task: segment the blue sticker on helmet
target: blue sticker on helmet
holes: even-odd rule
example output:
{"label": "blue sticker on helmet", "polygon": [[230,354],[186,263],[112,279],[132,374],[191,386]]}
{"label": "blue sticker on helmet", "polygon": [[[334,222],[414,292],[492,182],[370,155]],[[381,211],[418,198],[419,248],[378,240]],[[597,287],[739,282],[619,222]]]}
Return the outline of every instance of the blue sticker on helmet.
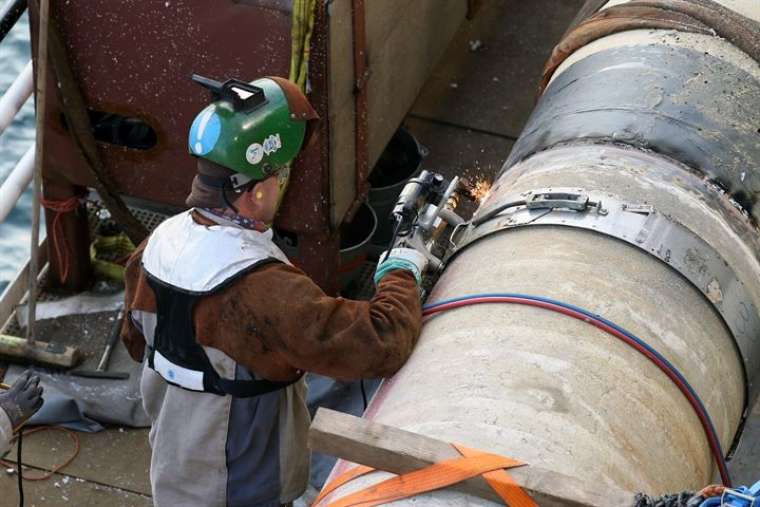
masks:
{"label": "blue sticker on helmet", "polygon": [[213,107],[209,107],[198,115],[193,122],[190,129],[188,141],[189,143],[189,149],[192,154],[201,156],[210,152],[216,144],[221,134],[221,122]]}

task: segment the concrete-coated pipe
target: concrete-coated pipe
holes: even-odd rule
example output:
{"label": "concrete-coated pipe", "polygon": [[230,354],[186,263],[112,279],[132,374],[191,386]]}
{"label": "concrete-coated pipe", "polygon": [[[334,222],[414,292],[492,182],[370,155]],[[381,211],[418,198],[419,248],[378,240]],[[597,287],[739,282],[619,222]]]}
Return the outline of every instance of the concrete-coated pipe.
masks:
{"label": "concrete-coated pipe", "polygon": [[[533,196],[538,189],[574,189],[597,203],[596,212],[512,207],[464,234],[473,240],[454,255],[428,301],[481,293],[508,292],[553,298],[595,312],[638,335],[676,366],[698,394],[711,418],[724,452],[734,443],[744,412],[758,394],[760,272],[757,197],[760,191],[760,69],[757,60],[720,36],[651,29],[631,30],[603,37],[574,52],[557,70],[475,219],[518,196]],[[542,309],[502,304],[463,307],[428,319],[411,360],[376,394],[365,417],[388,425],[507,456],[589,482],[656,494],[703,487],[715,478],[714,461],[698,416],[674,383],[638,352],[591,325]],[[393,505],[436,506],[488,505],[487,501],[444,489]],[[755,1],[724,0],[720,3],[760,22],[760,8]],[[376,473],[348,483],[332,496],[333,500],[388,476]]]}

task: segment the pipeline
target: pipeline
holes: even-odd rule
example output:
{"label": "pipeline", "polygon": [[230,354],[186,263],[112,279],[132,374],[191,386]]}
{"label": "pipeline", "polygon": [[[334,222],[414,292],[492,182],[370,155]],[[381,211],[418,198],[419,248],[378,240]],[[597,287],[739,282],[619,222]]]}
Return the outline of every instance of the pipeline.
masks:
{"label": "pipeline", "polygon": [[724,455],[713,424],[701,400],[692,387],[675,366],[655,350],[645,341],[606,319],[581,308],[548,298],[520,294],[498,293],[496,294],[476,294],[427,304],[422,308],[424,317],[466,306],[477,304],[520,304],[554,311],[593,325],[629,345],[649,359],[674,382],[690,402],[701,422],[712,451],[721,480],[726,487],[731,487],[731,482]]}
{"label": "pipeline", "polygon": [[[736,443],[742,420],[760,392],[760,317],[760,237],[758,230],[760,183],[760,55],[754,50],[760,28],[760,4],[753,0],[612,0],[590,20],[570,29],[547,67],[546,86],[526,126],[469,227],[458,227],[454,252],[428,300],[441,301],[479,293],[522,293],[562,301],[605,317],[640,337],[677,369],[701,400],[724,452]],[[426,321],[418,345],[406,366],[390,381],[383,383],[364,416],[377,422],[507,456],[586,481],[654,495],[699,488],[712,481],[716,470],[710,444],[697,413],[673,381],[648,359],[610,335],[583,322],[530,306],[487,304],[452,309]],[[489,502],[445,489],[425,494],[399,506],[484,505]],[[383,475],[376,472],[346,485],[333,498],[378,481]]]}

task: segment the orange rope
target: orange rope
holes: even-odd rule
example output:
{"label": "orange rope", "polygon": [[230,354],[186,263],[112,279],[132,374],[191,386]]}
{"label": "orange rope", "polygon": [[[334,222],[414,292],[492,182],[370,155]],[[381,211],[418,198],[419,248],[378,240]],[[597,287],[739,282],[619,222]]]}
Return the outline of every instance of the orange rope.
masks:
{"label": "orange rope", "polygon": [[64,232],[60,220],[63,214],[75,211],[79,206],[80,196],[75,196],[61,201],[49,199],[40,198],[41,205],[54,213],[51,238],[57,261],[60,270],[61,284],[67,280],[70,268],[69,257],[69,253]]}
{"label": "orange rope", "polygon": [[[70,457],[60,464],[55,466],[49,471],[39,476],[34,476],[30,477],[26,474],[23,475],[23,479],[29,481],[43,481],[48,479],[70,464],[79,454],[81,447],[79,436],[74,432],[66,428],[58,426],[40,426],[24,432],[24,436],[26,436],[44,431],[59,431],[67,434],[74,444],[74,450]],[[12,461],[0,460],[0,464],[7,467],[15,464],[17,474],[21,464]]]}

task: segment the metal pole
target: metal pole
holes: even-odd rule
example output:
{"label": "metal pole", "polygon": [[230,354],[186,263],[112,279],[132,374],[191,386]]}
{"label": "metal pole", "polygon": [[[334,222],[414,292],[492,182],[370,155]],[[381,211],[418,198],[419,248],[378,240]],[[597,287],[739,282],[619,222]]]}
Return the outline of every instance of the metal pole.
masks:
{"label": "metal pole", "polygon": [[29,276],[27,337],[27,347],[33,346],[34,341],[35,313],[36,309],[39,244],[40,200],[42,181],[43,152],[44,148],[46,87],[48,64],[48,34],[49,12],[49,0],[41,0],[40,4],[36,94],[36,138],[35,165],[33,181],[33,189],[31,249]]}
{"label": "metal pole", "polygon": [[27,8],[27,0],[7,0],[0,9],[0,43],[4,39]]}
{"label": "metal pole", "polygon": [[0,134],[2,134],[12,122],[18,112],[30,97],[33,90],[33,68],[31,60],[16,78],[11,85],[0,99]]}
{"label": "metal pole", "polygon": [[0,222],[3,222],[14,208],[19,198],[28,186],[33,177],[34,165],[35,146],[32,145],[18,162],[15,167],[5,180],[0,187]]}

